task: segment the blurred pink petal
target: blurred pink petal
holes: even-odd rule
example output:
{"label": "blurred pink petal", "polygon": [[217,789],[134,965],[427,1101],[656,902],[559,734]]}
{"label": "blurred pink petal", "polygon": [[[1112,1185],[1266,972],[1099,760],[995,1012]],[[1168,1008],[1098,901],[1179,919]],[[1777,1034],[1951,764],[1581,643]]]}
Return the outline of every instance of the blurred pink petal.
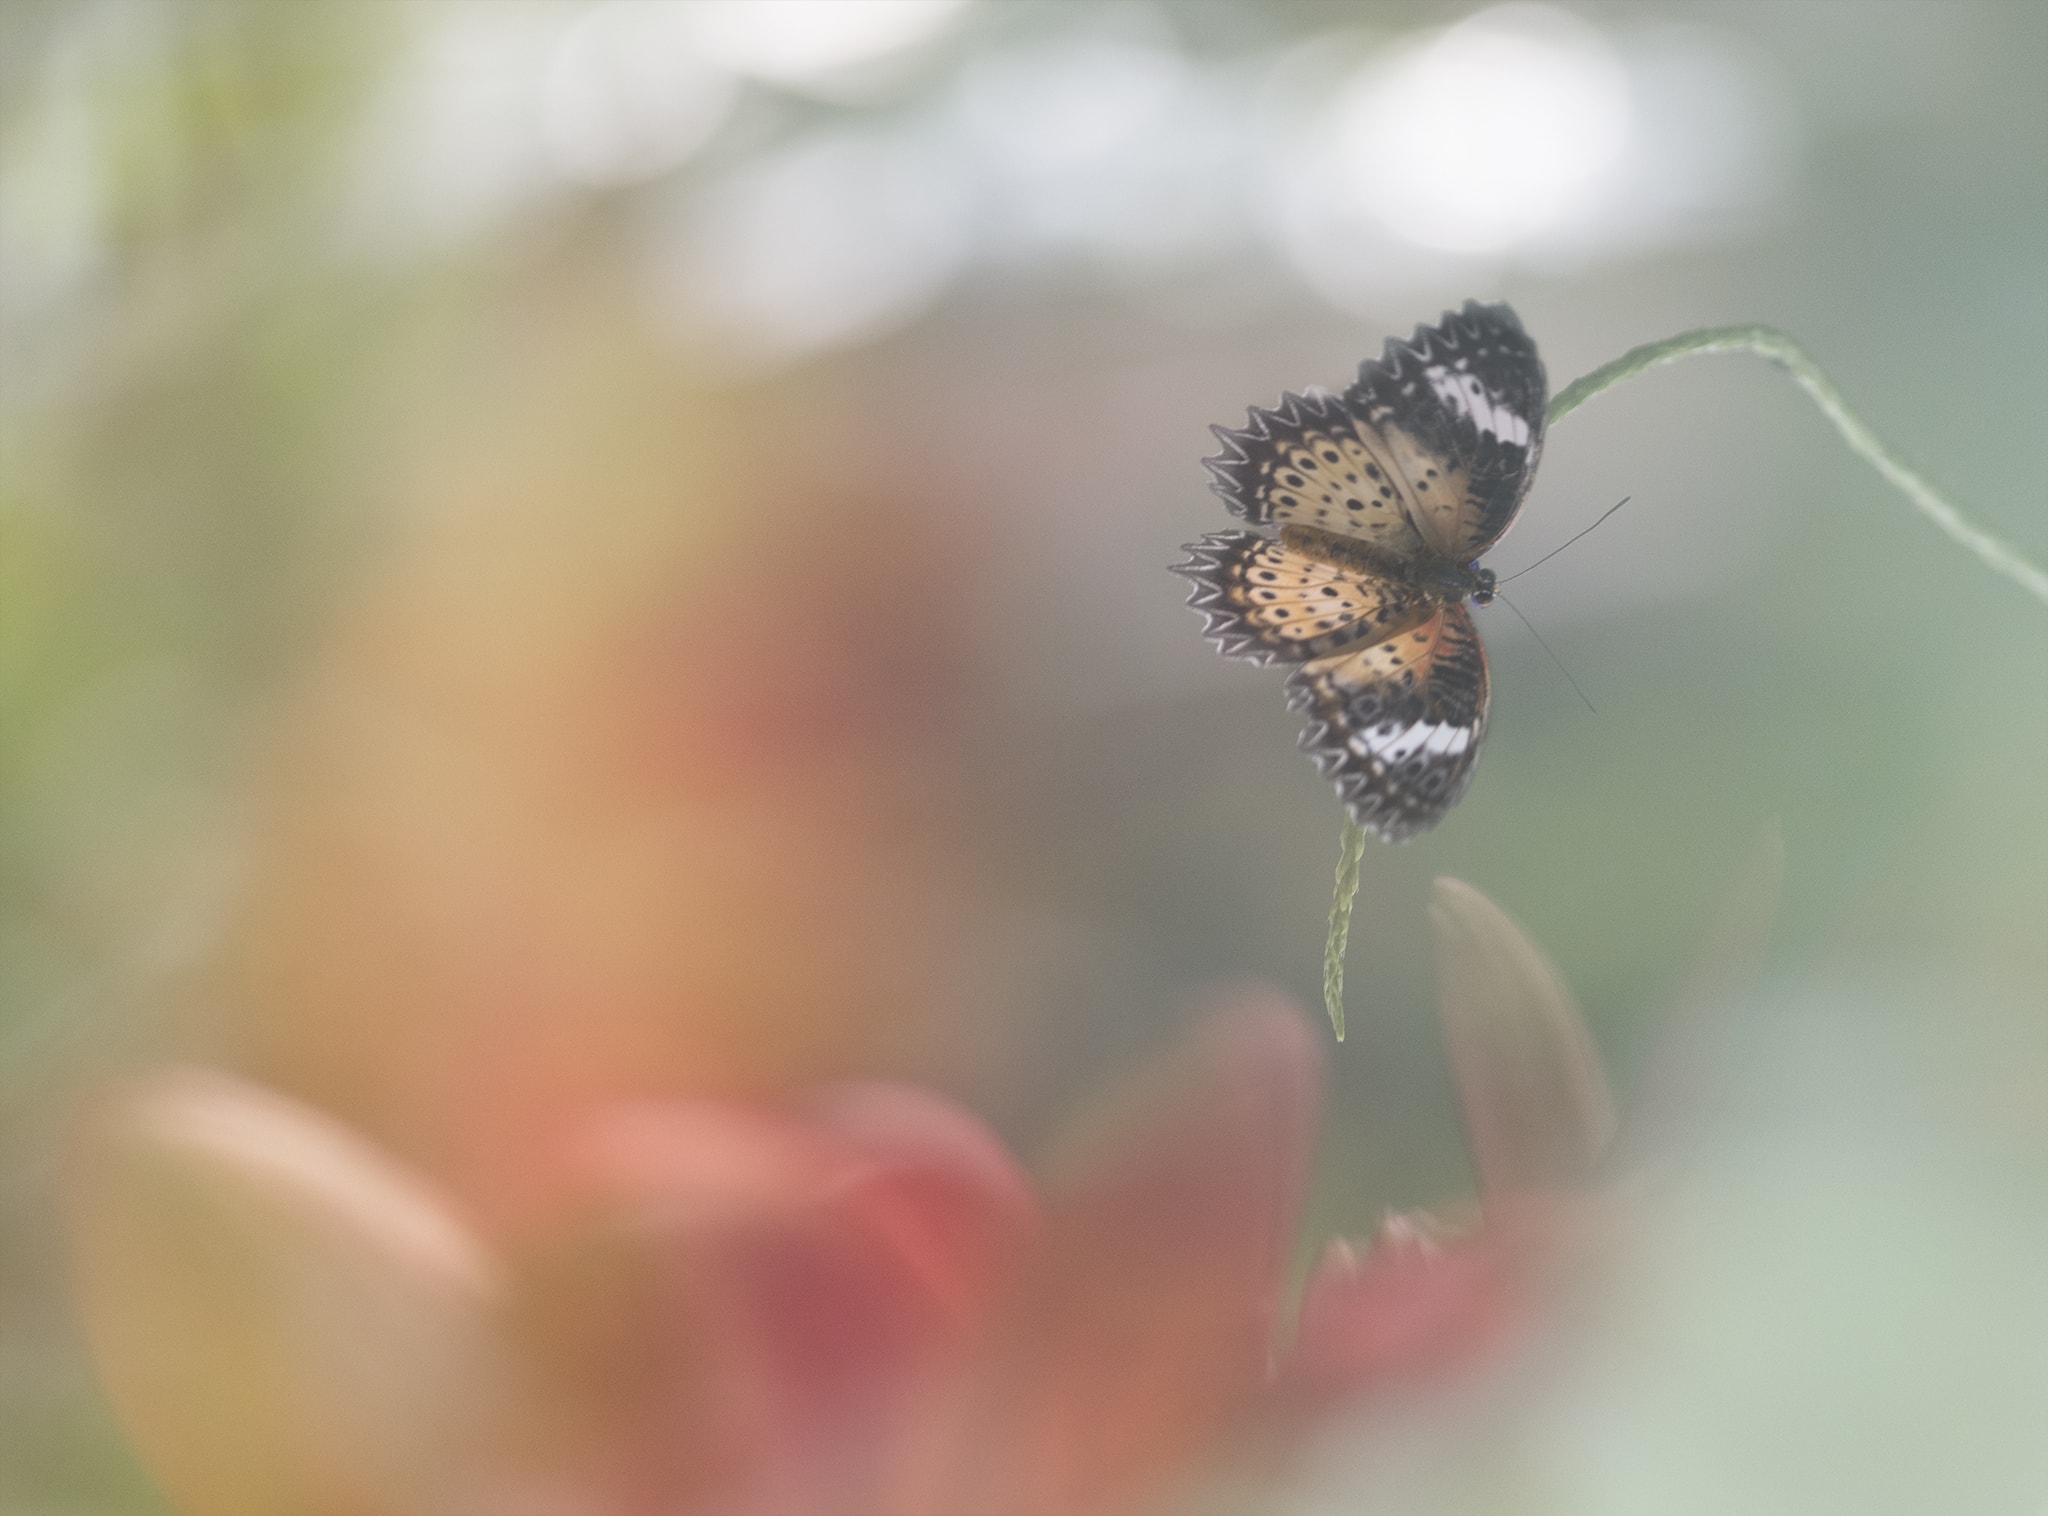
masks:
{"label": "blurred pink petal", "polygon": [[908,1516],[941,1516],[966,1509],[992,1516],[1074,1516],[1140,1509],[1214,1449],[1266,1380],[1274,1309],[1295,1227],[1320,1107],[1319,1047],[1288,1005],[1267,997],[1215,1018],[1173,1063],[1110,1102],[1081,1136],[1051,1189],[1046,1245],[963,1390],[925,1432],[944,1434],[887,1508]]}
{"label": "blurred pink petal", "polygon": [[840,1180],[843,1204],[857,1207],[924,1281],[932,1296],[963,1327],[978,1321],[1021,1263],[1042,1224],[1036,1195],[1013,1157],[983,1124],[956,1106],[907,1087],[871,1082],[829,1086],[809,1103],[809,1113],[868,1157]]}
{"label": "blurred pink petal", "polygon": [[1282,1404],[1289,1413],[1312,1415],[1365,1395],[1421,1391],[1452,1380],[1506,1351],[1534,1311],[1537,1293],[1530,1275],[1534,1240],[1531,1229],[1491,1224],[1469,1235],[1438,1239],[1427,1218],[1390,1217],[1363,1251],[1341,1240],[1330,1243],[1305,1289],[1295,1342],[1282,1382]]}
{"label": "blurred pink petal", "polygon": [[947,1101],[906,1087],[866,1084],[831,1088],[794,1110],[709,1102],[650,1102],[615,1108],[589,1123],[556,1181],[573,1210],[545,1231],[519,1267],[519,1328],[550,1380],[581,1405],[554,1417],[562,1466],[623,1511],[744,1513],[843,1510],[852,1492],[872,1488],[928,1384],[966,1348],[1007,1270],[1025,1250],[1038,1222],[1027,1180],[986,1128]]}

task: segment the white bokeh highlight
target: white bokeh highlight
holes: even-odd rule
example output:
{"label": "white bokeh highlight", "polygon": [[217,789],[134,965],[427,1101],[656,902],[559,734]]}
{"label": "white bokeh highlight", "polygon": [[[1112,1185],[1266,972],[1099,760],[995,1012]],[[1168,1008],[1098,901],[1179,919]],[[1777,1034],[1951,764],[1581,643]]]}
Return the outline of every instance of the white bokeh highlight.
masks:
{"label": "white bokeh highlight", "polygon": [[929,41],[953,23],[966,0],[687,0],[677,5],[704,55],[722,68],[763,80],[800,89]]}
{"label": "white bokeh highlight", "polygon": [[[414,12],[420,27],[370,114],[362,163],[343,209],[356,246],[404,256],[493,234],[536,214],[573,213],[580,196],[645,185],[649,280],[695,351],[727,350],[746,369],[881,336],[926,309],[949,281],[976,268],[1001,275],[1062,266],[1139,289],[1161,311],[1217,300],[1225,322],[1262,288],[1257,263],[1276,261],[1332,305],[1368,318],[1489,287],[1517,268],[1558,276],[1748,226],[1789,180],[1788,113],[1774,108],[1767,66],[1709,28],[1658,21],[1602,27],[1561,7],[1526,0],[1483,8],[1445,28],[1394,36],[1340,30],[1224,60],[1190,54],[1169,15],[1141,6],[1047,11],[1035,29],[956,36],[967,0],[446,0]],[[774,92],[809,94],[846,113],[827,120]]]}
{"label": "white bokeh highlight", "polygon": [[575,23],[555,48],[543,81],[540,101],[542,141],[553,164],[566,178],[590,184],[620,184],[650,179],[677,167],[703,146],[728,113],[737,89],[732,76],[703,57],[691,11],[684,5],[643,0],[601,0]]}
{"label": "white bokeh highlight", "polygon": [[357,161],[342,193],[341,216],[350,243],[377,253],[400,256],[455,244],[494,231],[543,199],[559,182],[542,142],[542,83],[578,13],[545,0],[514,6],[495,0],[460,0],[419,14],[422,25],[369,105],[358,144]]}
{"label": "white bokeh highlight", "polygon": [[1233,99],[1219,81],[1175,49],[1155,39],[1086,34],[996,51],[970,62],[956,83],[941,127],[972,161],[985,245],[993,260],[1011,264],[1077,255],[1116,267],[1147,267],[1184,260],[1237,240],[1243,132]]}
{"label": "white bokeh highlight", "polygon": [[[1325,299],[1361,314],[1380,314],[1390,299],[1447,298],[1517,267],[1567,275],[1655,248],[1710,238],[1750,223],[1777,198],[1790,176],[1793,134],[1787,112],[1776,106],[1766,66],[1708,27],[1636,22],[1609,31],[1559,7],[1517,2],[1484,9],[1439,32],[1383,44],[1287,96],[1290,109],[1270,123],[1262,223],[1295,270]],[[1338,50],[1334,36],[1296,50],[1297,71]]]}
{"label": "white bokeh highlight", "polygon": [[942,293],[964,261],[968,245],[964,198],[945,154],[915,135],[844,132],[813,136],[747,165],[690,197],[651,231],[649,258],[659,307],[687,355],[710,367],[743,374],[879,335],[911,318]]}
{"label": "white bokeh highlight", "polygon": [[1336,101],[1330,124],[1344,171],[1340,191],[1360,201],[1394,233],[1424,248],[1469,255],[1500,252],[1585,210],[1626,152],[1633,120],[1627,75],[1617,54],[1598,30],[1565,11],[1537,4],[1510,4],[1480,12],[1430,39],[1396,52],[1366,69]]}

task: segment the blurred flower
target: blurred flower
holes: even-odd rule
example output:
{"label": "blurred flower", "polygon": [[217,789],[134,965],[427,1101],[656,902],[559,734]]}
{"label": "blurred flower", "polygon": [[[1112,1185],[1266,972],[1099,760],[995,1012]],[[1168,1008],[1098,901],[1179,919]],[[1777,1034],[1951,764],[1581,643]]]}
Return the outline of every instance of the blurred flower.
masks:
{"label": "blurred flower", "polygon": [[1031,1513],[1137,1512],[1212,1468],[1357,1399],[1439,1381],[1487,1360],[1535,1303],[1533,1274],[1568,1214],[1553,1187],[1578,1181],[1606,1133],[1598,1069],[1556,977],[1507,918],[1469,887],[1440,880],[1434,915],[1447,970],[1443,1000],[1487,1195],[1487,1226],[1439,1245],[1416,1218],[1391,1220],[1362,1259],[1339,1244],[1310,1283],[1294,1347],[1274,1370],[1274,1324],[1318,1111],[1318,1047],[1291,1009],[1257,996],[1211,1020],[1186,1050],[1076,1124],[1039,1195],[992,1134],[951,1102],[902,1084],[836,1084],[785,1101],[621,1100],[592,1108],[534,1161],[534,1204],[486,1234],[461,1206],[324,1114],[226,1075],[175,1070],[112,1095],[85,1123],[68,1190],[82,1302],[113,1399],[172,1497],[193,1513],[325,1508],[386,1512]]}
{"label": "blurred flower", "polygon": [[1313,1043],[1288,1010],[1259,1003],[1217,1020],[1178,1063],[1112,1104],[1076,1142],[1040,1206],[1016,1165],[981,1125],[941,1098],[895,1084],[834,1085],[787,1104],[644,1100],[600,1108],[542,1159],[547,1203],[487,1242],[447,1197],[323,1114],[227,1075],[170,1071],[112,1096],[87,1122],[69,1186],[81,1297],[111,1395],[164,1486],[186,1511],[801,1512],[1129,1510],[1211,1447],[1263,1375],[1273,1307],[1307,1161],[1316,1100]]}
{"label": "blurred flower", "polygon": [[1480,1223],[1462,1226],[1433,1215],[1389,1215],[1364,1251],[1342,1240],[1331,1243],[1306,1287],[1287,1390],[1311,1403],[1326,1404],[1388,1386],[1436,1383],[1504,1351],[1533,1312],[1560,1250],[1581,1245],[1595,1169],[1613,1134],[1614,1118],[1602,1065],[1569,992],[1546,957],[1506,913],[1467,883],[1439,877],[1429,910],[1438,956],[1439,1006],[1480,1195]]}

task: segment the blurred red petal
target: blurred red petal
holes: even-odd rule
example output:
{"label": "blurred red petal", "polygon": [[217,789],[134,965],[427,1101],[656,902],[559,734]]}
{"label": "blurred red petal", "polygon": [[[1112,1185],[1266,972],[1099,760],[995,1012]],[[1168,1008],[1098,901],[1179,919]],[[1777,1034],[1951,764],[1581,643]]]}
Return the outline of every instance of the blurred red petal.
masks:
{"label": "blurred red petal", "polygon": [[829,1088],[808,1106],[812,1115],[864,1157],[854,1170],[838,1181],[837,1202],[884,1239],[961,1329],[977,1323],[997,1285],[1006,1280],[1032,1243],[1042,1222],[1032,1185],[1007,1148],[978,1120],[952,1103],[907,1087],[878,1083],[852,1083]]}
{"label": "blurred red petal", "polygon": [[1423,1388],[1444,1382],[1504,1348],[1527,1313],[1528,1292],[1516,1244],[1499,1228],[1440,1242],[1407,1218],[1392,1218],[1363,1255],[1343,1241],[1332,1241],[1307,1286],[1280,1398],[1291,1408],[1311,1411],[1370,1392]]}
{"label": "blurred red petal", "polygon": [[587,1207],[548,1229],[556,1239],[522,1268],[523,1333],[567,1403],[585,1407],[583,1426],[561,1451],[579,1482],[632,1511],[747,1513],[845,1509],[851,1491],[870,1488],[930,1382],[977,1338],[996,1284],[1037,1226],[1027,1182],[981,1123],[945,1100],[907,1088],[875,1084],[829,1090],[810,1111],[783,1112],[709,1102],[651,1103],[608,1111],[564,1158],[556,1189]]}
{"label": "blurred red petal", "polygon": [[1117,1097],[1089,1124],[1052,1189],[1046,1245],[979,1373],[934,1424],[948,1435],[896,1493],[891,1511],[940,1516],[971,1509],[986,1516],[1089,1516],[1140,1508],[1212,1446],[1267,1376],[1273,1308],[1298,1214],[1320,1106],[1320,1050],[1300,1018],[1278,998],[1261,996],[1212,1020],[1173,1063]]}

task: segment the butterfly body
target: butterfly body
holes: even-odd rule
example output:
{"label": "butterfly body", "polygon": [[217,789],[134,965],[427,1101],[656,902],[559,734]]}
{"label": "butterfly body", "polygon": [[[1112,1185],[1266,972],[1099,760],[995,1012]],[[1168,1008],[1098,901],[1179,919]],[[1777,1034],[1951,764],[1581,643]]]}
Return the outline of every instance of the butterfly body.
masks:
{"label": "butterfly body", "polygon": [[1546,399],[1543,366],[1511,308],[1474,302],[1365,364],[1349,390],[1285,395],[1275,409],[1252,408],[1245,428],[1214,428],[1226,451],[1205,461],[1227,506],[1248,523],[1278,530],[1212,533],[1174,570],[1195,582],[1189,603],[1205,613],[1209,638],[1228,656],[1296,666],[1286,685],[1290,704],[1310,717],[1301,742],[1335,784],[1355,820],[1387,841],[1403,841],[1437,822],[1468,786],[1485,728],[1489,686],[1483,648],[1464,605],[1492,601],[1496,577],[1476,560],[1507,531],[1525,495],[1541,448]]}
{"label": "butterfly body", "polygon": [[1447,559],[1428,557],[1403,559],[1362,541],[1320,528],[1290,523],[1280,528],[1279,541],[1292,552],[1361,576],[1376,577],[1404,585],[1436,604],[1447,604],[1469,599],[1483,605],[1493,600],[1496,579],[1493,571]]}

